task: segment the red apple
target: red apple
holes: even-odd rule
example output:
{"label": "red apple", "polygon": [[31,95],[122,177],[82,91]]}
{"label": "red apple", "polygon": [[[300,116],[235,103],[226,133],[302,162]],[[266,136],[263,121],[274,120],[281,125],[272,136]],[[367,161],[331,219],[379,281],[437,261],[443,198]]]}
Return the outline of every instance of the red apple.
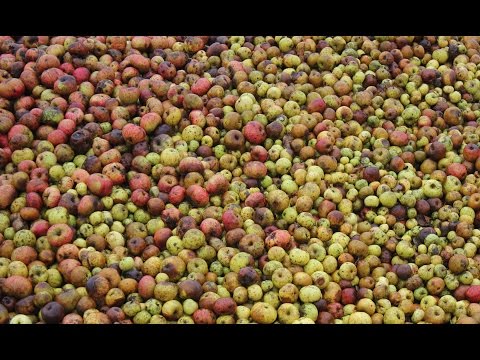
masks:
{"label": "red apple", "polygon": [[464,164],[456,163],[452,163],[447,167],[446,171],[447,175],[451,175],[456,177],[461,180],[465,178],[467,174],[467,170],[465,165]]}
{"label": "red apple", "polygon": [[222,221],[225,229],[227,231],[238,228],[241,228],[243,224],[243,220],[241,216],[236,214],[233,210],[228,210],[223,213],[222,217]]}
{"label": "red apple", "polygon": [[467,300],[473,303],[479,303],[480,301],[480,285],[471,285],[468,289],[465,294]]}
{"label": "red apple", "polygon": [[34,222],[30,227],[30,231],[32,231],[37,238],[46,235],[50,226],[50,225],[47,220],[39,219]]}
{"label": "red apple", "polygon": [[55,224],[50,227],[47,232],[47,239],[51,246],[55,247],[59,247],[65,244],[72,242],[74,236],[74,232],[72,228],[66,224]]}
{"label": "red apple", "polygon": [[184,199],[186,192],[185,188],[179,185],[175,185],[171,190],[168,195],[169,202],[173,204],[173,205],[177,205],[181,203]]}
{"label": "red apple", "polygon": [[93,194],[101,197],[110,195],[112,191],[113,185],[112,180],[105,175],[96,173],[89,176],[86,183],[89,191]]}
{"label": "red apple", "polygon": [[194,184],[194,185],[189,186],[186,192],[187,195],[195,206],[199,207],[203,207],[209,204],[209,195],[207,191],[199,185]]}
{"label": "red apple", "polygon": [[257,145],[263,143],[265,140],[267,136],[265,129],[265,127],[259,122],[255,120],[247,123],[243,128],[243,136],[244,134],[246,140],[253,144]]}
{"label": "red apple", "polygon": [[154,289],[156,284],[155,280],[152,276],[148,275],[144,275],[140,280],[138,283],[138,292],[141,297],[146,300],[152,298],[154,294]]}

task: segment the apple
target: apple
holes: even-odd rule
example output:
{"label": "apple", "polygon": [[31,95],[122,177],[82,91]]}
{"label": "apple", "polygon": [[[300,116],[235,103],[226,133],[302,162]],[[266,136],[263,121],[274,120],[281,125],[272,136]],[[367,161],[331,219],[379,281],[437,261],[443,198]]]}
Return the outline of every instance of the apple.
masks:
{"label": "apple", "polygon": [[55,224],[51,226],[48,230],[46,235],[47,239],[51,246],[56,247],[60,247],[65,244],[71,243],[73,239],[74,233],[72,228],[66,224],[60,224]]}

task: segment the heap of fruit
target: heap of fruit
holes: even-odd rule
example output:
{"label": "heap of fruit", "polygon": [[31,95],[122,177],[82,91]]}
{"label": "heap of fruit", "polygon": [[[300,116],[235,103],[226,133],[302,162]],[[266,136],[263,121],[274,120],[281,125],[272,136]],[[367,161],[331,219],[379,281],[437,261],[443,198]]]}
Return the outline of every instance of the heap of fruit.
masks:
{"label": "heap of fruit", "polygon": [[262,323],[344,323],[480,323],[480,146],[480,37],[250,36],[98,36],[92,37],[0,36],[0,323],[136,323]]}

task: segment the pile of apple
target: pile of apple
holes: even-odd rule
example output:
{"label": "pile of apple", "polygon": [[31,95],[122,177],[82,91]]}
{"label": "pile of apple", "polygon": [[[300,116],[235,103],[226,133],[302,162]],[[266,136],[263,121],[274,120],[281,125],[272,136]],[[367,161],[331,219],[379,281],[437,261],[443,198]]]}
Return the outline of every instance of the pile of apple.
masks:
{"label": "pile of apple", "polygon": [[480,37],[364,36],[256,36],[98,36],[92,37],[0,36],[0,323],[128,324],[191,323],[329,324],[480,323]]}

